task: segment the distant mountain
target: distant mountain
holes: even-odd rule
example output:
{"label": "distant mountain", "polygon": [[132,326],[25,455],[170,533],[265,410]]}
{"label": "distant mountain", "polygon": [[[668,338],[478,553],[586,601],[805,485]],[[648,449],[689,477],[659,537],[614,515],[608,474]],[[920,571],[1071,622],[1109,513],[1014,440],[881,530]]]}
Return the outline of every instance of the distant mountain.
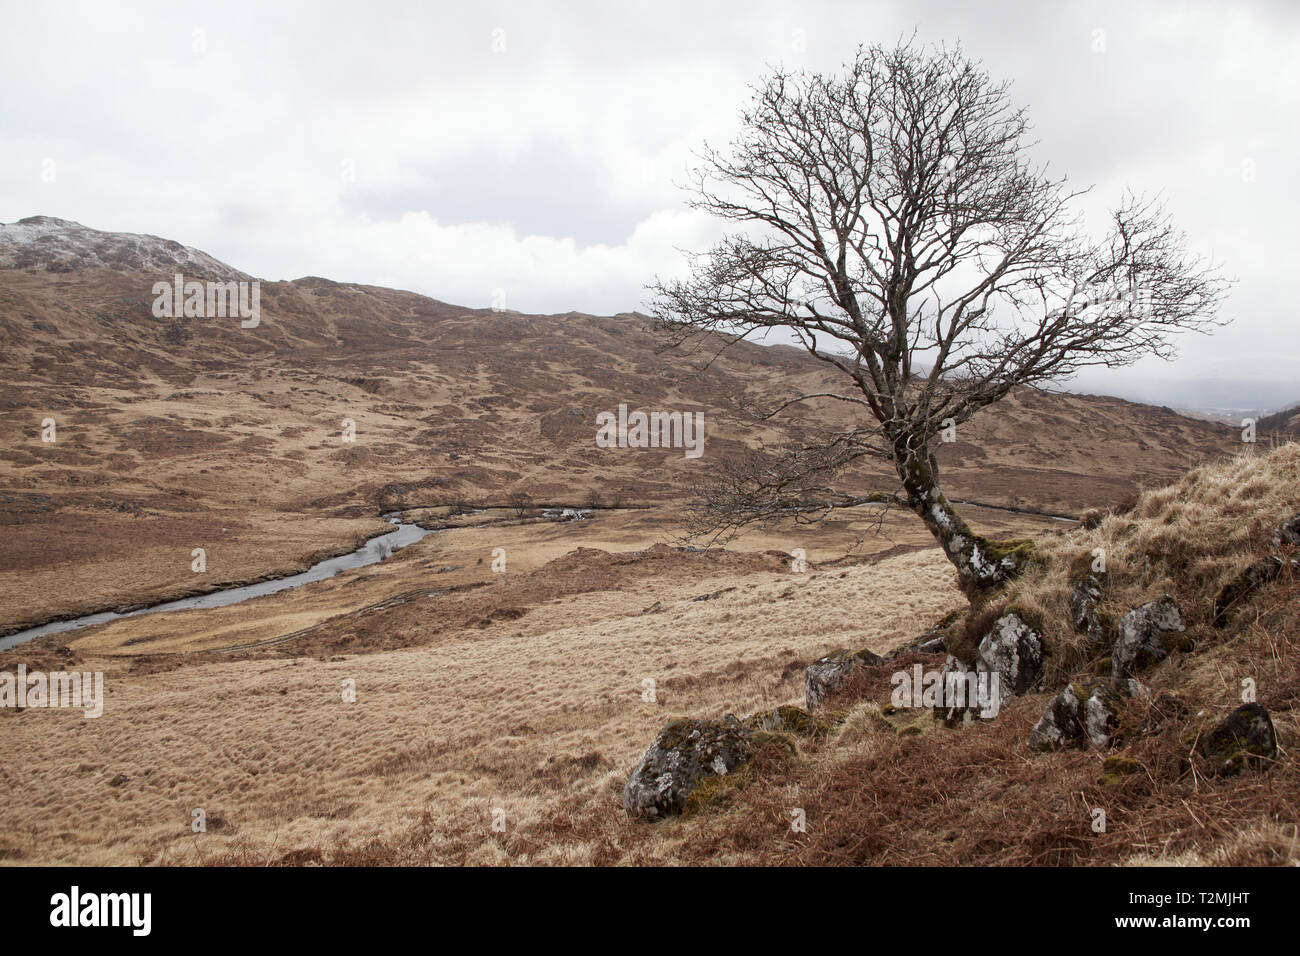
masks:
{"label": "distant mountain", "polygon": [[[197,250],[157,237],[102,232],[63,220],[35,217],[0,228],[0,485],[39,476],[43,490],[92,480],[110,458],[120,481],[139,480],[143,498],[157,482],[181,487],[211,469],[212,456],[245,475],[230,495],[270,500],[285,492],[285,475],[300,475],[291,498],[303,507],[373,504],[399,487],[426,488],[425,497],[503,498],[520,489],[551,502],[578,503],[592,492],[625,501],[678,498],[702,473],[756,445],[803,439],[853,422],[851,407],[826,401],[794,418],[757,424],[744,410],[749,404],[845,386],[823,364],[796,349],[739,343],[700,372],[711,352],[668,353],[643,316],[533,315],[462,308],[408,292],[311,278],[260,284],[262,324],[246,330],[237,319],[155,318],[151,286],[179,270],[188,277],[248,278],[245,274]],[[1233,429],[1122,399],[1023,390],[975,417],[939,453],[948,489],[957,497],[1070,513],[1123,498],[1141,484],[1170,481],[1190,464],[1232,448]],[[704,411],[708,439],[702,460],[686,459],[679,449],[646,449],[624,454],[594,445],[596,415],[624,404],[634,409]],[[54,410],[81,426],[55,447],[33,442],[34,426]],[[856,484],[894,487],[893,469],[883,460],[860,468]],[[360,440],[340,446],[337,431],[344,416],[356,421]]]}
{"label": "distant mountain", "polygon": [[41,270],[58,273],[100,268],[127,271],[183,272],[197,279],[247,280],[253,278],[200,251],[173,241],[154,236],[100,231],[67,220],[42,216],[33,216],[8,224],[0,224],[0,268]]}

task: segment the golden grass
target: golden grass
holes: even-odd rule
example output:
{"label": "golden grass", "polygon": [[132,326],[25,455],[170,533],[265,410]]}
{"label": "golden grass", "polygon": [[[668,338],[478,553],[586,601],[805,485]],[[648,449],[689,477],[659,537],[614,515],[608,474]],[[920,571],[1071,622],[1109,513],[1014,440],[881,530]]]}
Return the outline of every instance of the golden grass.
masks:
{"label": "golden grass", "polygon": [[[595,807],[608,807],[636,759],[671,715],[746,712],[802,699],[802,665],[838,643],[887,650],[960,602],[943,556],[930,550],[840,570],[709,574],[699,568],[542,604],[523,617],[462,631],[425,646],[326,660],[305,658],[194,664],[162,673],[133,674],[126,663],[91,656],[85,665],[108,668],[106,713],[96,721],[60,711],[0,712],[7,759],[0,771],[0,852],[22,862],[92,863],[193,862],[216,859],[272,862],[297,850],[331,859],[376,842],[390,849],[422,826],[421,862],[590,862],[592,846],[536,838],[520,852],[490,830],[492,807],[506,809],[509,837],[542,831],[562,799],[580,795]],[[199,806],[222,823],[199,837],[189,832],[189,812]],[[341,681],[356,680],[357,704],[341,702]],[[656,681],[656,703],[641,701],[646,678]],[[108,784],[120,772],[131,779],[116,788]],[[691,598],[721,590],[725,593],[707,602]],[[640,613],[659,601],[663,613]]]}

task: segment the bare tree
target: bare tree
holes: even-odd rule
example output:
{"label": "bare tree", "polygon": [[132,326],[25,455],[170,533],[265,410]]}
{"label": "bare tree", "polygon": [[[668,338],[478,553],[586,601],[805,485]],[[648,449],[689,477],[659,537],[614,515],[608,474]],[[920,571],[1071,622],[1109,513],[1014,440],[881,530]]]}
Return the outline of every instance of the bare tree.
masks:
{"label": "bare tree", "polygon": [[[701,334],[726,344],[773,329],[788,330],[812,355],[844,375],[845,389],[790,397],[767,415],[816,399],[849,403],[861,421],[818,441],[732,467],[694,503],[691,531],[716,533],[767,518],[818,516],[871,501],[897,501],[919,514],[972,589],[997,586],[1022,569],[1025,554],[973,532],[942,492],[934,450],[942,434],[1019,387],[1040,385],[1094,365],[1125,366],[1148,354],[1172,358],[1171,333],[1210,328],[1225,284],[1202,258],[1192,256],[1158,201],[1125,195],[1101,238],[1089,235],[1076,208],[1081,194],[1031,160],[1026,113],[1012,106],[1007,89],[955,48],[921,48],[909,40],[893,48],[862,47],[840,75],[774,72],[741,113],[741,131],[726,152],[704,147],[690,183],[695,206],[740,227],[692,263],[688,279],[655,282],[653,313],[676,345]],[[892,461],[902,488],[856,494],[835,487],[831,480],[846,466],[868,456]]]}
{"label": "bare tree", "polygon": [[532,498],[527,492],[521,491],[512,492],[508,497],[508,505],[514,511],[515,517],[521,519],[527,517],[532,507]]}

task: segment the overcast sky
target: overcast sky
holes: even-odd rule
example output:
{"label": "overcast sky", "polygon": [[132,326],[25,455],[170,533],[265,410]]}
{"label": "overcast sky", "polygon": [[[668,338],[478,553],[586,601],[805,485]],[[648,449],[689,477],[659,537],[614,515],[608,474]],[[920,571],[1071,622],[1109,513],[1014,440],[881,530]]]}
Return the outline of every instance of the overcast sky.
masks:
{"label": "overcast sky", "polygon": [[[914,30],[924,42],[958,41],[1031,110],[1041,158],[1107,205],[1126,187],[1164,194],[1179,224],[1238,281],[1224,307],[1234,324],[1210,337],[1186,338],[1181,361],[1089,374],[1073,387],[1171,403],[1253,407],[1298,400],[1300,266],[1295,261],[1300,213],[1300,3],[950,2],[524,3],[73,3],[2,0],[0,15],[0,222],[44,213],[102,229],[150,233],[182,241],[266,280],[312,275],[410,289],[453,303],[534,312],[624,312],[646,307],[645,283],[681,268],[679,249],[707,248],[717,227],[685,208],[680,184],[693,147],[728,140],[747,90],[772,64],[834,70],[861,43],[892,42]],[[1219,381],[1225,397],[1189,402],[1188,384]]]}

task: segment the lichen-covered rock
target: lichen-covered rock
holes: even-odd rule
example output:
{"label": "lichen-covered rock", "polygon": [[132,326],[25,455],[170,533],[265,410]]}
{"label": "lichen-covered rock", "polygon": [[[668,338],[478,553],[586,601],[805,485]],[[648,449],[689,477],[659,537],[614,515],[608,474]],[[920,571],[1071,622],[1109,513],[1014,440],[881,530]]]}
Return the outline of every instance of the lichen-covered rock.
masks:
{"label": "lichen-covered rock", "polygon": [[1300,548],[1300,514],[1296,514],[1281,525],[1274,535],[1274,546],[1279,548],[1286,546]]}
{"label": "lichen-covered rock", "polygon": [[1277,756],[1276,734],[1268,711],[1257,703],[1248,703],[1237,708],[1223,721],[1198,739],[1196,749],[1205,758],[1211,774],[1233,775],[1247,768],[1267,768]]}
{"label": "lichen-covered rock", "polygon": [[1026,747],[1032,754],[1081,745],[1086,741],[1097,747],[1106,747],[1116,735],[1118,727],[1118,713],[1123,693],[1133,695],[1136,682],[1120,685],[1118,691],[1103,680],[1088,688],[1072,685],[1050,700],[1042,716],[1031,732]]}
{"label": "lichen-covered rock", "polygon": [[987,719],[995,717],[1006,699],[1028,692],[1037,684],[1042,668],[1044,644],[1037,631],[1013,611],[998,616],[976,647],[971,662],[950,653],[940,673],[943,699],[934,711],[934,717],[950,727],[975,716]]}
{"label": "lichen-covered rock", "polygon": [[977,671],[998,674],[997,684],[1002,697],[1024,694],[1037,683],[1043,663],[1043,641],[1038,632],[1015,613],[1007,613],[998,618],[987,635],[980,641],[975,666]]}
{"label": "lichen-covered rock", "polygon": [[1285,567],[1284,561],[1275,556],[1270,556],[1253,563],[1225,585],[1215,597],[1212,610],[1214,627],[1223,628],[1227,623],[1229,612],[1236,606],[1265,585],[1278,577]]}
{"label": "lichen-covered rock", "polygon": [[662,730],[632,774],[622,792],[622,803],[629,815],[651,821],[682,814],[692,793],[709,778],[733,773],[753,757],[755,746],[753,732],[735,721],[717,722],[679,718]]}
{"label": "lichen-covered rock", "polygon": [[882,663],[884,659],[866,649],[855,652],[837,651],[820,659],[807,667],[805,674],[805,684],[806,706],[811,711],[820,706],[822,702],[836,693],[853,670],[862,666],[871,666]]}
{"label": "lichen-covered rock", "polygon": [[1090,743],[1097,747],[1105,747],[1115,734],[1118,727],[1118,713],[1120,705],[1120,697],[1106,683],[1095,686],[1083,705],[1082,714],[1085,733]]}
{"label": "lichen-covered rock", "polygon": [[1042,716],[1031,732],[1027,742],[1027,748],[1032,753],[1040,753],[1072,746],[1081,740],[1084,734],[1084,728],[1081,719],[1082,703],[1073,685],[1068,687],[1050,700]]}
{"label": "lichen-covered rock", "polygon": [[1112,653],[1112,676],[1117,679],[1127,677],[1137,669],[1155,664],[1175,649],[1188,649],[1191,645],[1185,635],[1185,626],[1176,602],[1168,595],[1157,601],[1147,603],[1126,613],[1119,621],[1116,640]]}
{"label": "lichen-covered rock", "polygon": [[1097,645],[1102,644],[1106,638],[1105,623],[1099,610],[1103,592],[1100,582],[1089,573],[1075,581],[1070,600],[1071,619],[1075,632],[1087,635],[1091,643]]}
{"label": "lichen-covered rock", "polygon": [[783,705],[774,709],[754,714],[743,719],[740,723],[751,730],[792,734],[800,736],[822,737],[829,733],[829,725],[803,709],[793,705]]}
{"label": "lichen-covered rock", "polygon": [[892,659],[911,653],[947,653],[947,634],[960,623],[963,617],[963,611],[957,610],[946,615],[923,633],[887,655],[885,659]]}
{"label": "lichen-covered rock", "polygon": [[931,715],[949,728],[975,718],[992,719],[999,713],[1003,699],[1013,695],[1004,689],[1000,674],[987,668],[981,670],[978,665],[966,664],[950,653],[939,673],[939,697]]}

